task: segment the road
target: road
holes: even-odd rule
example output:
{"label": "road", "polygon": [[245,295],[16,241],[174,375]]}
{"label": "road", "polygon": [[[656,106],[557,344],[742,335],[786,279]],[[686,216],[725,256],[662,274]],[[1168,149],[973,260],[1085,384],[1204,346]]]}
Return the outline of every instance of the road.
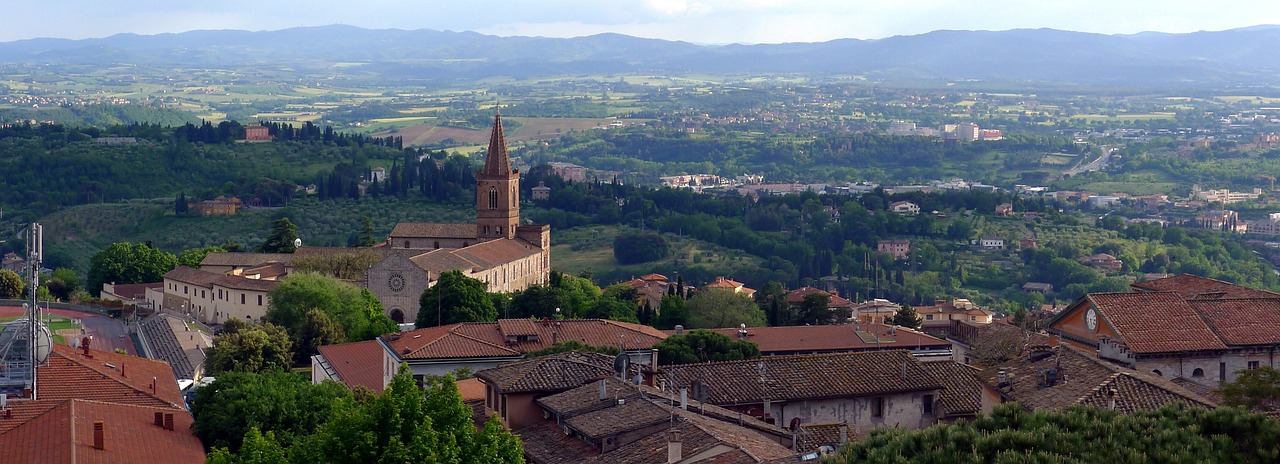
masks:
{"label": "road", "polygon": [[[60,309],[51,309],[47,312],[53,315],[77,319],[80,323],[84,332],[94,337],[91,347],[96,350],[111,351],[120,348],[132,355],[137,355],[132,339],[128,336],[123,322],[97,313],[76,311]],[[23,315],[23,309],[19,307],[10,307],[0,306],[0,318],[18,316]]]}
{"label": "road", "polygon": [[1113,153],[1119,149],[1116,147],[1104,147],[1104,154],[1091,162],[1083,165],[1072,168],[1064,172],[1064,175],[1073,176],[1083,172],[1094,171],[1105,169]]}

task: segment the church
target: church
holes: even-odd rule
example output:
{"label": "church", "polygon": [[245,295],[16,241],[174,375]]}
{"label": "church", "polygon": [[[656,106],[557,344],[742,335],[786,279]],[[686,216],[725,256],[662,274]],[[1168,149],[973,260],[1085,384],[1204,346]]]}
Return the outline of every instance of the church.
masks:
{"label": "church", "polygon": [[546,283],[550,272],[550,226],[520,223],[519,171],[511,167],[500,114],[496,114],[483,169],[476,174],[476,223],[398,223],[383,246],[390,250],[385,259],[370,267],[366,274],[366,286],[381,302],[389,317],[399,323],[416,321],[420,296],[447,270],[460,270],[464,275],[484,281],[489,292],[511,292]]}

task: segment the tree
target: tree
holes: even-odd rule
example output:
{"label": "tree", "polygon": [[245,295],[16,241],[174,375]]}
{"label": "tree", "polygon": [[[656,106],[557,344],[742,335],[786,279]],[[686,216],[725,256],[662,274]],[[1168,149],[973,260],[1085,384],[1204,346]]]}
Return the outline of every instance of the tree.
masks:
{"label": "tree", "polygon": [[894,314],[893,323],[896,325],[916,329],[920,327],[922,321],[917,312],[909,305],[902,305],[900,309]]}
{"label": "tree", "polygon": [[494,321],[498,317],[496,309],[487,294],[484,282],[464,275],[459,271],[451,270],[442,273],[436,284],[424,291],[420,299],[420,308],[415,326],[419,328],[463,322],[475,322]]}
{"label": "tree", "polygon": [[768,326],[775,326],[786,325],[787,321],[785,311],[787,305],[785,288],[778,281],[768,281],[761,288],[754,296],[756,303],[765,314]]}
{"label": "tree", "polygon": [[272,222],[272,231],[264,243],[256,250],[261,253],[293,253],[296,248],[295,243],[298,238],[296,227],[288,218],[282,218]]}
{"label": "tree", "polygon": [[1015,402],[997,405],[990,416],[951,424],[940,424],[921,430],[882,428],[872,431],[869,437],[851,442],[825,462],[869,463],[910,462],[982,463],[1023,462],[1097,463],[1102,462],[1158,462],[1181,463],[1221,462],[1276,462],[1280,457],[1280,423],[1263,415],[1232,408],[1206,409],[1173,406],[1130,413],[1078,406],[1064,411],[1027,411]]}
{"label": "tree", "polygon": [[584,316],[585,318],[604,319],[627,322],[637,323],[637,309],[634,300],[623,300],[606,296],[601,296],[591,307]]}
{"label": "tree", "polygon": [[188,213],[189,209],[187,198],[185,197],[185,193],[180,193],[178,197],[176,198],[174,206],[174,210],[175,214],[180,215]]}
{"label": "tree", "polygon": [[764,325],[764,314],[752,301],[748,296],[725,289],[711,289],[699,292],[687,300],[686,305],[689,314],[687,328],[713,328],[736,327],[740,324],[756,327]]}
{"label": "tree", "polygon": [[666,257],[670,252],[667,240],[658,233],[648,232],[618,234],[614,241],[614,256],[620,264],[627,265],[654,261]]}
{"label": "tree", "polygon": [[685,364],[703,362],[751,359],[760,357],[760,351],[756,344],[743,340],[735,340],[722,334],[708,330],[695,330],[686,334],[670,336],[653,347],[659,351],[659,365]]}
{"label": "tree", "polygon": [[316,428],[327,420],[339,404],[349,404],[354,400],[351,391],[345,386],[335,382],[311,383],[309,378],[300,374],[285,372],[261,373],[227,372],[218,376],[213,383],[197,390],[190,406],[194,418],[193,431],[208,448],[224,448],[233,454],[240,450],[242,441],[252,428],[271,433],[285,448],[314,433]]}
{"label": "tree", "polygon": [[284,327],[295,338],[306,320],[307,313],[314,309],[320,310],[341,327],[347,340],[355,341],[368,340],[383,334],[397,330],[395,323],[383,313],[383,308],[372,293],[335,278],[310,272],[297,272],[286,277],[269,293],[270,303],[265,316],[266,320]]}
{"label": "tree", "polygon": [[293,359],[291,351],[292,343],[288,334],[282,327],[269,323],[258,325],[250,325],[232,332],[226,330],[215,337],[213,345],[206,360],[206,369],[210,375],[217,375],[226,372],[280,372],[289,370]]}
{"label": "tree", "polygon": [[207,255],[211,253],[216,253],[227,252],[228,250],[220,246],[207,246],[205,247],[188,249],[179,253],[177,257],[178,265],[183,266],[198,268]]}
{"label": "tree", "polygon": [[361,227],[359,232],[357,245],[361,247],[370,247],[376,245],[373,235],[374,235],[374,229],[370,219],[368,216],[361,216]]}
{"label": "tree", "polygon": [[669,295],[663,297],[659,307],[658,314],[653,323],[653,327],[664,330],[672,330],[678,325],[685,326],[688,322],[688,311],[686,307],[686,300],[681,297],[673,295]]}
{"label": "tree", "polygon": [[68,301],[74,296],[77,291],[81,290],[81,280],[78,274],[74,270],[67,268],[58,268],[53,271],[49,277],[41,282],[48,290],[51,296],[59,300]]}
{"label": "tree", "polygon": [[1220,391],[1225,404],[1232,406],[1237,406],[1256,411],[1275,411],[1280,405],[1280,370],[1267,366],[1237,372],[1237,380],[1230,382],[1223,382],[1220,387]]}
{"label": "tree", "polygon": [[264,434],[259,431],[257,427],[252,427],[244,436],[239,453],[233,454],[226,448],[214,448],[207,458],[206,464],[289,464],[284,449],[275,436],[273,432],[269,431]]}
{"label": "tree", "polygon": [[304,365],[309,363],[310,357],[318,353],[318,348],[325,345],[343,343],[346,339],[346,335],[342,326],[333,321],[323,310],[313,309],[307,312],[303,324],[299,328],[293,338],[294,350],[294,365]]}
{"label": "tree", "polygon": [[25,290],[26,283],[16,272],[6,269],[0,271],[0,299],[14,299],[21,298]]}
{"label": "tree", "polygon": [[811,325],[814,324],[828,324],[832,319],[832,313],[829,309],[830,299],[830,295],[824,292],[815,292],[804,296],[800,303],[793,308],[795,315],[793,322],[797,324]]}
{"label": "tree", "polygon": [[163,279],[163,275],[176,267],[177,259],[174,255],[141,243],[118,242],[95,254],[91,259],[87,282],[88,290],[95,295],[99,293],[103,283],[128,284],[158,282]]}

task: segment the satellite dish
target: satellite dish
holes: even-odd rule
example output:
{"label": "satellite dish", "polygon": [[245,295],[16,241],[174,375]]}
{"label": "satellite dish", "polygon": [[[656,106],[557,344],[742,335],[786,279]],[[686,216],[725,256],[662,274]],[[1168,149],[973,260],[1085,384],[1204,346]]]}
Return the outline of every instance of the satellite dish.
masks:
{"label": "satellite dish", "polygon": [[78,337],[69,337],[67,340],[68,345],[73,348],[79,348],[81,343],[80,338]]}
{"label": "satellite dish", "polygon": [[294,243],[295,248],[299,248],[302,246],[302,242],[300,238],[295,238]]}
{"label": "satellite dish", "polygon": [[620,376],[624,376],[627,371],[629,366],[630,360],[626,353],[621,353],[615,357],[613,364],[614,372]]}

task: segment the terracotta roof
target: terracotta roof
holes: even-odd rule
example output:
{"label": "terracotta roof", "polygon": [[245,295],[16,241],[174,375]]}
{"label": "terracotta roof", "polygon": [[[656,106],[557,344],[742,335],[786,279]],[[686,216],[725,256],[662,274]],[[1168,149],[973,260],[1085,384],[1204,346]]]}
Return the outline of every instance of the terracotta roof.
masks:
{"label": "terracotta roof", "polygon": [[231,275],[221,275],[213,280],[212,285],[220,286],[226,288],[232,289],[265,292],[269,292],[274,289],[279,285],[279,281],[273,280],[255,279]]}
{"label": "terracotta roof", "polygon": [[1203,318],[1226,345],[1269,345],[1280,344],[1280,299],[1272,298],[1251,298],[1241,299],[1190,300],[1190,304]]}
{"label": "terracotta roof", "polygon": [[486,155],[485,162],[481,175],[486,176],[510,176],[512,171],[506,145],[504,132],[500,114],[495,113],[494,121],[491,133],[491,137]]}
{"label": "terracotta roof", "polygon": [[[613,373],[611,364],[606,372],[603,365],[597,379],[589,379],[565,391],[539,398],[535,401],[544,408],[555,414],[566,416],[571,416],[582,412],[612,405],[616,398],[628,398],[636,394],[636,387],[618,379]],[[605,395],[607,399],[602,402],[599,398],[599,381],[605,381]]]}
{"label": "terracotta roof", "polygon": [[453,250],[447,249],[437,249],[428,252],[416,255],[410,258],[410,261],[420,268],[427,271],[432,275],[437,277],[445,271],[454,270],[460,270],[464,273],[470,273],[481,267],[479,264],[467,260],[452,253]]}
{"label": "terracotta roof", "polygon": [[1219,280],[1207,278],[1189,274],[1180,274],[1180,275],[1134,283],[1130,286],[1136,290],[1148,292],[1161,292],[1170,291],[1177,292],[1189,298],[1213,298],[1217,297],[1236,298],[1280,298],[1280,294],[1264,290],[1254,289]]}
{"label": "terracotta roof", "polygon": [[152,283],[126,284],[117,284],[113,286],[113,293],[118,296],[125,298],[137,300],[145,298],[145,291],[150,288],[155,289],[163,288],[164,282],[154,282]]}
{"label": "terracotta roof", "polygon": [[905,349],[854,353],[789,356],[772,356],[749,360],[680,365],[664,368],[663,373],[673,381],[673,385],[691,385],[698,379],[710,388],[707,402],[719,405],[748,404],[760,403],[766,398],[775,401],[789,401],[811,399],[851,397],[938,389],[943,385],[935,379]]}
{"label": "terracotta roof", "polygon": [[352,388],[358,386],[366,388],[381,395],[385,388],[384,358],[386,350],[377,339],[359,342],[320,346],[318,350],[343,383]]}
{"label": "terracotta roof", "polygon": [[939,399],[942,413],[946,416],[972,416],[982,413],[982,405],[983,385],[979,377],[980,373],[978,369],[952,361],[923,362],[921,366],[943,385],[944,389]]}
{"label": "terracotta roof", "polygon": [[856,304],[846,299],[819,289],[811,287],[803,287],[788,293],[786,296],[788,302],[792,304],[801,304],[808,295],[815,294],[827,294],[830,300],[828,306],[831,307],[842,307],[853,308]]}
{"label": "terracotta roof", "polygon": [[47,362],[37,370],[38,397],[43,400],[85,399],[143,406],[167,407],[182,409],[184,402],[172,370],[167,363],[114,352],[90,350],[90,357],[85,357],[82,350],[56,343]]}
{"label": "terracotta roof", "polygon": [[464,402],[479,402],[482,404],[486,397],[486,390],[483,382],[476,378],[469,378],[456,381],[460,396]]}
{"label": "terracotta roof", "polygon": [[622,398],[615,400],[616,404],[612,404],[606,408],[585,412],[568,418],[564,423],[576,431],[593,440],[618,433],[630,431],[665,422],[670,419],[671,413],[668,409],[641,398],[636,397],[631,399]]}
{"label": "terracotta roof", "polygon": [[579,319],[559,321],[540,321],[533,325],[537,335],[510,339],[503,333],[499,322],[461,323],[387,335],[383,337],[402,359],[422,359],[518,356],[548,348],[554,344],[574,340],[590,346],[621,346],[625,350],[649,349],[668,336],[661,331],[645,325],[598,319]]}
{"label": "terracotta roof", "polygon": [[[855,325],[849,324],[833,325],[757,327],[748,328],[747,341],[755,343],[763,354],[791,354],[864,351],[887,349],[920,349],[924,348],[949,349],[950,343],[923,333],[900,327],[893,329],[881,324],[863,324],[856,327],[861,330],[855,332]],[[736,340],[739,335],[739,329],[735,328],[711,329]]]}
{"label": "terracotta roof", "polygon": [[646,281],[661,282],[666,283],[669,279],[665,276],[660,274],[652,273],[640,277],[639,280]]}
{"label": "terracotta roof", "polygon": [[541,249],[521,239],[498,239],[484,242],[459,249],[451,250],[451,254],[477,264],[483,269],[489,269],[523,258],[542,253]]}
{"label": "terracotta roof", "polygon": [[[1045,409],[1054,410],[1080,405],[1109,408],[1109,390],[1116,389],[1116,409],[1127,412],[1157,408],[1170,404],[1180,404],[1201,407],[1214,407],[1211,401],[1160,377],[1119,366],[1099,359],[1067,344],[1061,344],[1052,352],[1047,352],[1039,359],[1034,352],[983,371],[982,377],[988,384],[993,385],[1007,398],[1033,410]],[[1056,383],[1045,387],[1040,376],[1050,369],[1056,369]],[[1003,387],[997,385],[999,368],[1006,368],[1010,385]]]}
{"label": "terracotta roof", "polygon": [[1173,292],[1151,292],[1147,293],[1103,293],[1089,294],[1085,297],[1099,312],[1101,316],[1115,331],[1129,349],[1136,353],[1154,353],[1222,349],[1227,348],[1180,293]]}
{"label": "terracotta roof", "polygon": [[401,222],[396,225],[388,236],[392,239],[409,238],[439,238],[472,239],[477,238],[476,224],[470,223],[435,223]]}
{"label": "terracotta roof", "polygon": [[162,278],[200,286],[209,286],[220,277],[224,277],[223,274],[182,266],[179,266],[174,269],[164,274]]}
{"label": "terracotta roof", "polygon": [[[202,463],[205,459],[202,444],[191,432],[192,418],[187,411],[73,399],[58,401],[40,401],[36,403],[53,403],[52,407],[35,417],[30,418],[0,435],[0,448],[3,452],[5,462],[75,463],[79,462],[110,463],[168,462],[175,463]],[[173,431],[154,424],[155,413],[173,414]],[[103,449],[95,449],[95,422],[103,422]]]}
{"label": "terracotta roof", "polygon": [[275,262],[282,263],[288,263],[292,261],[294,254],[286,253],[255,253],[233,252],[217,252],[207,254],[204,259],[200,262],[200,266],[228,266],[245,267],[258,266],[263,264]]}
{"label": "terracotta roof", "polygon": [[505,336],[536,335],[538,334],[535,322],[530,319],[502,319],[498,321],[499,329]]}
{"label": "terracotta roof", "polygon": [[[804,452],[816,451],[822,446],[829,446],[837,450],[845,442],[856,439],[855,430],[851,429],[847,423],[828,423],[824,424],[801,424],[796,432],[797,451]],[[844,437],[840,437],[843,430]]]}
{"label": "terracotta roof", "polygon": [[269,279],[273,280],[278,277],[286,275],[287,271],[284,263],[270,263],[257,266],[245,268],[241,274],[245,276],[256,275],[258,279]]}
{"label": "terracotta roof", "polygon": [[495,386],[504,393],[537,392],[547,392],[562,391],[578,387],[595,379],[607,376],[613,373],[613,356],[597,353],[566,352],[513,362],[477,372],[475,376],[489,385]]}

